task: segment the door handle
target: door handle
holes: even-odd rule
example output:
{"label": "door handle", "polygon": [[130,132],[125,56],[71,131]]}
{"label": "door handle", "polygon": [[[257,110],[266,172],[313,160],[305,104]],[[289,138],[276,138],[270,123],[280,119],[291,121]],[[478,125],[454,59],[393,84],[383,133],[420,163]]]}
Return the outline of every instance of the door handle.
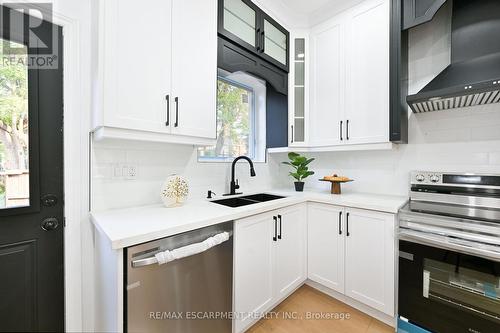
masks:
{"label": "door handle", "polygon": [[45,218],[41,223],[41,228],[45,231],[52,231],[57,229],[59,225],[59,222],[57,218],[53,217],[48,217],[50,218]]}
{"label": "door handle", "polygon": [[349,217],[350,213],[348,211],[346,214],[346,236],[348,237],[350,236],[349,227]]}
{"label": "door handle", "polygon": [[339,224],[338,222],[339,228],[339,235],[342,235],[341,223],[342,217],[342,211],[340,211],[339,214],[339,222],[338,220]]}
{"label": "door handle", "polygon": [[179,97],[175,97],[175,102],[176,108],[175,113],[176,111],[176,119],[174,125],[174,127],[178,127],[179,123]]}
{"label": "door handle", "polygon": [[166,98],[166,126],[169,126],[170,124],[170,97],[167,93]]}
{"label": "door handle", "polygon": [[273,241],[275,241],[276,243],[277,239],[277,217],[275,216],[273,216],[274,224],[274,234]]}
{"label": "door handle", "polygon": [[340,140],[343,141],[343,122],[341,119],[340,124]]}
{"label": "door handle", "polygon": [[291,143],[294,143],[294,127],[295,126],[291,125]]}
{"label": "door handle", "polygon": [[282,216],[280,215],[278,215],[279,223],[279,232],[278,239],[282,239]]}
{"label": "door handle", "polygon": [[346,123],[346,140],[349,140],[349,120],[347,120]]}

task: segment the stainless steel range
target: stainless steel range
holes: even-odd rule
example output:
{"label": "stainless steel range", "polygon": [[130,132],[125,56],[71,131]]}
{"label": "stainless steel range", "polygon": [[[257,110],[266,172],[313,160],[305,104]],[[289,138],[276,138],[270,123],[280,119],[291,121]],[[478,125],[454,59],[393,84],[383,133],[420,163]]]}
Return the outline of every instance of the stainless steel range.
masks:
{"label": "stainless steel range", "polygon": [[466,332],[471,333],[500,332],[500,175],[427,172],[412,172],[409,203],[400,210],[399,239],[399,332]]}

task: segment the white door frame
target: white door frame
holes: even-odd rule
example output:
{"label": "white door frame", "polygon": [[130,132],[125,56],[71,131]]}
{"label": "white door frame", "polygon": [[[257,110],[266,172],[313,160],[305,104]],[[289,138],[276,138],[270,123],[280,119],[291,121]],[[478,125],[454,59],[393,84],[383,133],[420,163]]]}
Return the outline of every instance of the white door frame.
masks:
{"label": "white door frame", "polygon": [[[83,326],[83,280],[81,276],[89,274],[83,269],[82,232],[89,222],[89,152],[90,100],[90,80],[86,80],[82,75],[86,70],[90,72],[90,58],[82,59],[81,54],[82,37],[90,40],[90,36],[83,35],[84,24],[79,20],[54,11],[46,14],[52,15],[52,23],[61,26],[63,30],[63,72],[64,80],[63,84],[64,112],[64,205],[65,227],[64,233],[65,297],[65,331],[70,332],[81,332],[92,327],[93,323],[89,323]],[[45,9],[35,6],[32,1],[21,0],[9,2],[28,3],[44,15]],[[88,311],[92,311],[92,305],[86,304]],[[86,298],[86,303],[93,300]],[[92,321],[93,315],[87,319]],[[83,244],[86,248],[89,244]],[[36,13],[29,13],[36,16]]]}

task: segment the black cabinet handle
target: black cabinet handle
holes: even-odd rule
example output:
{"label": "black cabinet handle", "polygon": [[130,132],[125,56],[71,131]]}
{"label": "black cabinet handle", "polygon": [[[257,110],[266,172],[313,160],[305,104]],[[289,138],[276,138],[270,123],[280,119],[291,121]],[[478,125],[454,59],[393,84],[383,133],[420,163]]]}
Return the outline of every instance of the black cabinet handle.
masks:
{"label": "black cabinet handle", "polygon": [[346,236],[348,237],[350,236],[349,229],[349,217],[350,213],[348,213],[350,212],[346,213]]}
{"label": "black cabinet handle", "polygon": [[275,241],[276,243],[277,239],[277,217],[275,216],[273,216],[274,224],[274,234],[273,241]]}
{"label": "black cabinet handle", "polygon": [[349,120],[347,120],[346,123],[346,139],[349,140]]}
{"label": "black cabinet handle", "polygon": [[339,212],[339,235],[342,235],[341,223],[342,219],[342,212],[343,211]]}
{"label": "black cabinet handle", "polygon": [[262,41],[261,39],[262,43],[261,48],[263,54],[265,51],[265,33],[263,30],[261,33],[262,37]]}
{"label": "black cabinet handle", "polygon": [[291,125],[291,143],[294,143],[294,127],[295,126]]}
{"label": "black cabinet handle", "polygon": [[167,113],[166,126],[170,126],[170,95],[166,95]]}
{"label": "black cabinet handle", "polygon": [[174,127],[178,127],[179,123],[179,97],[175,97],[176,111],[175,109],[176,115],[176,119],[174,125]]}
{"label": "black cabinet handle", "polygon": [[279,223],[279,232],[278,239],[282,239],[282,216],[280,215],[278,215]]}
{"label": "black cabinet handle", "polygon": [[343,122],[341,119],[340,124],[340,140],[343,141]]}
{"label": "black cabinet handle", "polygon": [[255,40],[256,45],[256,49],[259,53],[260,49],[260,29],[259,27],[256,31],[256,42]]}

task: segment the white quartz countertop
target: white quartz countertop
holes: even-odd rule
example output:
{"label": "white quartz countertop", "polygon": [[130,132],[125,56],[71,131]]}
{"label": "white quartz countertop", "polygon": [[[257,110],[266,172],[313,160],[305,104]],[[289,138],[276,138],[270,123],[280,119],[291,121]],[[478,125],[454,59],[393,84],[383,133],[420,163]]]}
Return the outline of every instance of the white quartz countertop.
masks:
{"label": "white quartz countertop", "polygon": [[395,196],[376,194],[352,193],[333,195],[327,192],[320,192],[306,191],[301,193],[281,190],[275,190],[264,192],[287,197],[282,199],[235,208],[219,205],[206,200],[189,200],[183,206],[175,208],[167,208],[160,204],[154,205],[104,211],[91,213],[91,219],[97,229],[108,238],[113,249],[119,249],[185,232],[228,221],[235,220],[305,202],[316,202],[348,207],[378,211],[396,214],[401,207],[407,202],[408,198],[403,196]]}

